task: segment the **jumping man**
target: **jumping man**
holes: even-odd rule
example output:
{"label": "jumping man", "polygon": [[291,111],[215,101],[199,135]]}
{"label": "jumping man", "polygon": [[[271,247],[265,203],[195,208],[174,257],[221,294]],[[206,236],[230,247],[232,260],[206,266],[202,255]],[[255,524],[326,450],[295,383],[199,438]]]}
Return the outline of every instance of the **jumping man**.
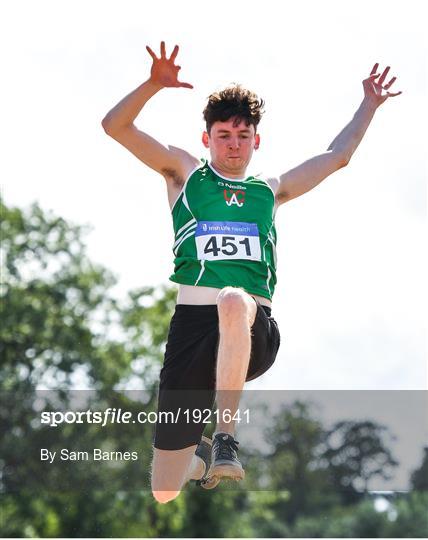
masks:
{"label": "jumping man", "polygon": [[202,436],[204,424],[196,422],[158,423],[155,432],[152,472],[152,490],[157,501],[165,503],[177,497],[184,484],[192,478],[208,489],[215,487],[221,478],[244,479],[244,471],[238,457],[234,418],[245,382],[257,378],[268,370],[275,361],[280,341],[278,326],[271,314],[271,302],[276,283],[276,242],[275,215],[279,206],[309,191],[334,172],[347,165],[363,137],[377,109],[386,99],[401,94],[388,92],[396,77],[385,83],[389,66],[379,75],[377,62],[367,79],[363,81],[364,97],[352,120],[336,137],[325,152],[310,159],[276,178],[263,179],[246,173],[253,152],[261,145],[257,127],[263,113],[263,101],[253,93],[236,84],[211,95],[203,112],[206,125],[201,142],[209,150],[210,160],[200,160],[181,148],[164,146],[134,125],[134,121],[149,99],[165,87],[193,88],[191,84],[178,81],[179,66],[174,64],[179,48],[175,46],[170,57],[166,55],[165,43],[161,42],[159,57],[147,46],[152,62],[150,78],[119,102],[105,117],[102,124],[107,133],[165,179],[174,230],[174,272],[170,279],[179,285],[174,315],[171,320],[159,388],[159,411],[192,409],[204,411],[217,404],[217,426],[212,440]]}

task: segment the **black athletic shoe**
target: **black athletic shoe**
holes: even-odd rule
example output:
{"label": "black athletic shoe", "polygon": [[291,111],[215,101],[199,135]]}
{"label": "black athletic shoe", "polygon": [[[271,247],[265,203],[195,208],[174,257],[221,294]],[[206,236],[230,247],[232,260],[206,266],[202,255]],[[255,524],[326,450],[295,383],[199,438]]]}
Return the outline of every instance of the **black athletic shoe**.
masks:
{"label": "black athletic shoe", "polygon": [[241,463],[237,457],[238,446],[239,442],[235,440],[233,436],[225,433],[219,433],[215,435],[212,446],[212,460],[211,467],[208,473],[208,477],[219,480],[224,477],[230,478],[237,481],[245,478],[245,472]]}
{"label": "black athletic shoe", "polygon": [[211,439],[203,436],[199,444],[196,449],[195,454],[203,460],[205,464],[205,472],[202,478],[196,481],[196,485],[203,487],[205,489],[212,489],[218,485],[219,480],[209,478],[208,473],[210,468],[211,462],[212,447],[212,443]]}

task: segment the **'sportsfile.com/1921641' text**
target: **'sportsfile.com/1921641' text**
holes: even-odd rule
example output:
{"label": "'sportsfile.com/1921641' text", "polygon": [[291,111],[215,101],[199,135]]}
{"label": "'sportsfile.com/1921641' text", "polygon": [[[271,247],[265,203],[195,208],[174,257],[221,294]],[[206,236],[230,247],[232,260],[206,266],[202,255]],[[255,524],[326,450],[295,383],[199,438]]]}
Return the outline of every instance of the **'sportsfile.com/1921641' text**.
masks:
{"label": "'sportsfile.com/1921641' text", "polygon": [[250,410],[246,409],[242,411],[239,409],[234,413],[229,409],[220,410],[202,409],[192,409],[180,407],[172,411],[139,411],[135,416],[132,412],[114,408],[108,408],[103,411],[93,411],[89,409],[85,411],[43,411],[41,414],[41,424],[47,424],[51,427],[56,427],[62,424],[69,424],[90,423],[99,424],[102,428],[108,424],[127,424],[138,423],[142,424],[147,423],[153,424],[160,423],[176,423],[183,420],[187,423],[202,423],[207,424],[222,421],[227,423],[231,422],[246,423],[250,423]]}

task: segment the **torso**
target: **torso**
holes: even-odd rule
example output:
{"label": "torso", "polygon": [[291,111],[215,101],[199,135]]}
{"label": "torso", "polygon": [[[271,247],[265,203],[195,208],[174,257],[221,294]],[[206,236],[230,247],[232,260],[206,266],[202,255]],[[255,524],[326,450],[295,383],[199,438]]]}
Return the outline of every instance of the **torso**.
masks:
{"label": "torso", "polygon": [[[216,304],[217,297],[221,289],[211,287],[187,285],[179,284],[177,299],[177,304],[203,305],[208,304]],[[256,295],[252,295],[263,305],[271,307],[272,303],[269,299]]]}
{"label": "torso", "polygon": [[[178,304],[199,305],[216,304],[217,297],[221,289],[210,287],[178,284],[178,292],[176,302]],[[169,204],[171,211],[184,186],[187,177],[195,167],[201,165],[201,161],[197,160],[189,168],[188,173],[181,178],[177,175],[167,178],[167,191]],[[268,298],[256,295],[252,295],[263,305],[271,307],[272,303]],[[272,178],[267,181],[275,194],[278,186],[278,179]]]}

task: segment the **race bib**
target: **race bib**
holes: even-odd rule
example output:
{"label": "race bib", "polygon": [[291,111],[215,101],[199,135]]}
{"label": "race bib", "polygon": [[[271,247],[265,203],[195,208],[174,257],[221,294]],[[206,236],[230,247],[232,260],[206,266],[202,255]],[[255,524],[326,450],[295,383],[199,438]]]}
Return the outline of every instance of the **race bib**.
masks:
{"label": "race bib", "polygon": [[223,260],[236,259],[255,260],[260,261],[261,257],[259,233],[257,224],[253,223],[220,221],[199,221],[195,233],[198,260]]}

